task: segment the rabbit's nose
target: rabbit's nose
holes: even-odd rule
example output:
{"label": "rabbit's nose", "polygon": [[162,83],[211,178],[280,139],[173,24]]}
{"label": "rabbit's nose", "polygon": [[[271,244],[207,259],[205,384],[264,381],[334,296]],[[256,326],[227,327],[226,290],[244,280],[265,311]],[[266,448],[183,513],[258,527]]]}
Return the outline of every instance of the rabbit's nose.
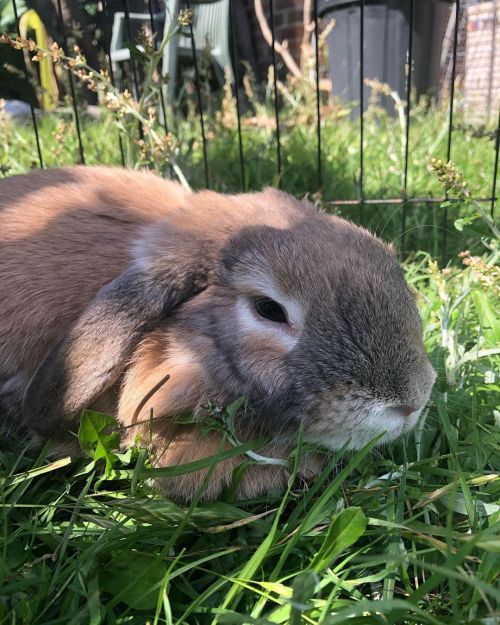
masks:
{"label": "rabbit's nose", "polygon": [[414,412],[418,410],[419,409],[415,406],[411,405],[396,405],[391,407],[391,410],[399,416],[407,417],[409,416]]}

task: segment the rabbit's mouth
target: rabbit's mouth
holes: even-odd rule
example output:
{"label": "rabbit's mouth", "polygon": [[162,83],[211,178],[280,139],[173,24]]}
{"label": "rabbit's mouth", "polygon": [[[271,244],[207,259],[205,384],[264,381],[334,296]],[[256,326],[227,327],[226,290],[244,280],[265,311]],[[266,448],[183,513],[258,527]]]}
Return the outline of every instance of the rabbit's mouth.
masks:
{"label": "rabbit's mouth", "polygon": [[413,430],[419,422],[423,407],[410,411],[406,407],[396,408],[392,406],[386,407],[377,406],[371,409],[343,414],[336,412],[331,415],[329,419],[323,418],[306,429],[304,438],[309,442],[316,443],[328,448],[335,450],[345,447],[349,449],[360,449],[374,439],[382,435],[377,444],[378,446],[388,443]]}

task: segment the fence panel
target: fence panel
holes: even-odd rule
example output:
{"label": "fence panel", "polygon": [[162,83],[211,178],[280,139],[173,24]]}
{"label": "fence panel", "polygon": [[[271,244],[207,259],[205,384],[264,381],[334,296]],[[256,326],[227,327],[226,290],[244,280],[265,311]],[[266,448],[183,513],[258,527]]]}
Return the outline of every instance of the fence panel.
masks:
{"label": "fence panel", "polygon": [[[368,0],[350,3],[359,10],[359,53],[358,76],[359,113],[357,139],[359,147],[356,180],[356,197],[329,197],[323,194],[324,205],[339,209],[357,208],[359,222],[364,223],[370,208],[386,207],[388,213],[398,206],[400,215],[399,246],[403,256],[408,250],[408,220],[413,211],[424,205],[430,210],[443,203],[440,230],[440,250],[443,261],[448,257],[448,234],[450,230],[450,208],[461,201],[446,191],[440,197],[415,195],[410,187],[411,164],[410,163],[414,98],[415,24],[420,11],[424,10],[413,0],[408,0],[408,38],[406,52],[406,86],[403,105],[404,128],[402,134],[401,195],[391,195],[382,189],[378,196],[366,188],[367,164],[367,118],[365,109],[366,81],[365,58],[373,52],[366,48],[366,20]],[[283,66],[280,60],[276,26],[275,0],[266,0],[271,38],[272,94],[275,158],[276,184],[286,190],[287,158],[284,152],[290,128],[290,121],[283,118],[284,111],[281,81]],[[314,126],[316,149],[316,188],[310,188],[310,192],[323,191],[325,181],[330,174],[330,168],[324,135],[331,121],[322,116],[322,103],[321,80],[325,73],[319,44],[325,19],[318,16],[318,0],[313,0],[311,17],[315,43],[313,50],[315,67],[311,85],[315,100],[315,115]],[[237,56],[235,1],[229,1],[230,47],[233,76],[239,167],[239,189],[246,190],[253,185],[249,181],[249,164],[245,146],[250,129],[246,125],[245,103],[241,93],[242,69]],[[199,64],[199,54],[192,21],[187,28],[191,43],[194,84],[202,150],[204,184],[208,188],[215,183],[211,175],[210,140],[207,131],[207,115]],[[445,159],[447,163],[453,159],[454,125],[456,104],[457,58],[459,39],[460,18],[467,6],[466,0],[453,0],[451,7],[454,18],[448,92],[448,104]],[[73,73],[68,69],[69,97],[72,105],[78,152],[77,162],[84,164],[86,160],[84,135]],[[500,115],[499,111],[492,157],[493,164],[490,195],[477,200],[488,203],[491,215],[495,215],[499,153]],[[105,53],[112,85],[116,84],[109,48],[111,17],[110,0],[102,0],[99,6],[106,17],[105,36]],[[498,17],[496,3],[494,1],[488,109],[491,109],[494,74],[495,36]],[[132,53],[130,59],[130,82],[133,95],[136,100],[141,97],[141,76]],[[31,118],[39,167],[45,166],[36,111],[31,105]],[[159,101],[163,131],[167,134],[176,123],[169,123],[170,108],[165,101],[165,92],[160,88]],[[131,45],[134,40],[129,0],[121,0],[128,40]],[[56,0],[63,48],[68,51],[67,27],[60,0]],[[156,24],[152,0],[147,0],[147,8],[156,51],[160,34]],[[122,137],[118,133],[120,163],[126,162]],[[181,5],[188,9],[195,9],[200,0],[182,0]],[[19,32],[19,18],[16,1],[12,0],[17,27]],[[143,137],[144,129],[139,127],[139,137]]]}

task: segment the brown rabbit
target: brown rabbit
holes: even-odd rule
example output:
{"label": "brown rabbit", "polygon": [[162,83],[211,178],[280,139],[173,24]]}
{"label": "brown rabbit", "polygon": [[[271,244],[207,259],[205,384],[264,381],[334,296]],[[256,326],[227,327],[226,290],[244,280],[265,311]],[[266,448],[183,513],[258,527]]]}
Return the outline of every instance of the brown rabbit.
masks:
{"label": "brown rabbit", "polygon": [[[318,214],[311,205],[269,188],[261,193],[226,196],[210,192],[191,193],[152,174],[119,169],[74,167],[32,173],[0,181],[0,385],[0,400],[12,406],[21,404],[25,424],[40,436],[58,438],[74,427],[84,407],[107,407],[127,429],[125,443],[149,429],[148,417],[153,410],[152,441],[159,465],[177,464],[216,453],[220,436],[203,434],[198,426],[175,423],[177,414],[192,410],[203,419],[203,407],[209,400],[224,405],[243,395],[248,399],[247,410],[237,421],[238,438],[245,440],[264,435],[271,441],[261,453],[280,457],[292,444],[302,423],[306,439],[331,448],[360,447],[384,430],[387,441],[413,428],[429,396],[435,375],[423,349],[421,320],[392,250],[363,229],[341,219]],[[288,476],[283,466],[251,466],[239,484],[239,496],[252,496],[282,485]],[[203,472],[164,482],[166,491],[190,499],[198,488]],[[214,474],[206,496],[215,497],[231,479],[232,470],[242,457],[221,464]],[[145,401],[141,401],[167,373],[171,378]]]}

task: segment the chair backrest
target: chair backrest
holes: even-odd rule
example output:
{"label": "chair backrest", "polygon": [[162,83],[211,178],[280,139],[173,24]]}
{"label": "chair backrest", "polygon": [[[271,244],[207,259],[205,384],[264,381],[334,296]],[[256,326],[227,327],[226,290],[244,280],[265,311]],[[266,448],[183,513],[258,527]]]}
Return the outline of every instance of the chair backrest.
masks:
{"label": "chair backrest", "polygon": [[220,56],[229,46],[229,0],[220,0],[210,3],[197,5],[193,13],[193,30],[197,48],[203,49],[208,44],[211,49],[214,56]]}
{"label": "chair backrest", "polygon": [[[208,44],[213,56],[219,60],[226,57],[229,51],[229,0],[214,0],[216,1],[199,2],[191,2],[190,6],[193,12],[193,33],[197,50],[203,50]],[[172,15],[182,9],[187,8],[188,4],[180,0],[167,0],[167,13]],[[189,38],[181,35],[177,36],[177,48],[191,50],[191,42]]]}
{"label": "chair backrest", "polygon": [[[193,33],[196,49],[198,53],[209,47],[211,56],[221,71],[216,71],[220,82],[224,82],[226,68],[232,81],[234,79],[229,44],[229,0],[209,0],[205,2],[198,0],[192,0],[189,5],[193,12]],[[163,74],[170,74],[168,85],[168,100],[171,104],[174,100],[178,57],[192,59],[192,42],[189,36],[178,35],[170,40],[164,48],[162,70]],[[180,10],[188,8],[188,3],[184,0],[165,0],[166,16],[164,34],[170,30],[171,26],[176,20]]]}

